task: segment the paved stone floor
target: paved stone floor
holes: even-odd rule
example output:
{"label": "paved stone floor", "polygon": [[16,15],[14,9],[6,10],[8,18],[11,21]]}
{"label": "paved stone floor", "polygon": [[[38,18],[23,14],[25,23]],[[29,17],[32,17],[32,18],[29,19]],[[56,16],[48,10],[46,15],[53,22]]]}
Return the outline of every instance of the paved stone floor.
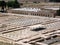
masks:
{"label": "paved stone floor", "polygon": [[[56,41],[54,39],[56,39],[52,37],[56,36],[57,35],[59,37],[60,35],[60,19],[56,18],[40,17],[38,16],[33,16],[29,15],[31,16],[27,15],[13,14],[9,13],[11,14],[7,13],[3,13],[5,14],[1,14],[0,19],[0,41],[7,42],[7,43],[11,43],[15,44],[15,43],[23,45],[27,44],[25,45],[50,45],[50,42],[54,42]],[[54,41],[51,41],[52,39],[49,38],[52,38],[53,38],[53,40]],[[46,39],[48,39],[50,40],[48,40],[45,42]],[[38,30],[38,31],[35,30],[39,29]],[[59,38],[57,39],[60,39],[60,38]],[[39,40],[40,42],[38,42]],[[3,15],[3,16],[2,17],[2,15]],[[45,29],[42,29],[43,28]],[[34,31],[33,32],[33,30],[34,30]],[[41,42],[41,41],[42,41],[43,42]],[[48,41],[49,41],[49,42],[48,43]],[[32,44],[33,43],[35,44]],[[53,44],[52,43],[52,45],[53,45]]]}

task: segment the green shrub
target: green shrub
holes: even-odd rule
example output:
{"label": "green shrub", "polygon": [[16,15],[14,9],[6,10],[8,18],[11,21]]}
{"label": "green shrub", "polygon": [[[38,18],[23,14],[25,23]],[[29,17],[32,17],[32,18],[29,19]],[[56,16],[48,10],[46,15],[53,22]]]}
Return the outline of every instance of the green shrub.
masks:
{"label": "green shrub", "polygon": [[60,15],[60,9],[59,10],[58,9],[56,13],[59,17]]}
{"label": "green shrub", "polygon": [[7,4],[8,7],[17,8],[21,7],[20,6],[20,5],[17,0],[13,1],[8,1]]}

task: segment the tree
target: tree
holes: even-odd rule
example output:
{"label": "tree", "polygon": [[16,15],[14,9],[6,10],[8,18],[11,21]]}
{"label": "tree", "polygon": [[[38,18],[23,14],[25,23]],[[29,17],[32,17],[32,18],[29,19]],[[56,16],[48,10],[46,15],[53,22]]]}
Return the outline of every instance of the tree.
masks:
{"label": "tree", "polygon": [[60,15],[60,9],[59,10],[58,9],[56,13],[59,17]]}
{"label": "tree", "polygon": [[13,7],[14,1],[8,1],[7,4],[8,9],[9,7]]}
{"label": "tree", "polygon": [[60,2],[60,0],[48,0],[51,2]]}
{"label": "tree", "polygon": [[6,2],[3,0],[1,2],[0,0],[1,4],[0,2],[1,11],[5,12],[4,11],[4,8],[6,8]]}
{"label": "tree", "polygon": [[37,3],[35,0],[33,3]]}
{"label": "tree", "polygon": [[19,2],[16,0],[15,0],[13,6],[14,4],[14,8],[19,8],[20,6]]}
{"label": "tree", "polygon": [[14,1],[8,1],[7,3],[8,9],[10,7],[15,8],[19,8],[20,6],[19,2],[16,0]]}

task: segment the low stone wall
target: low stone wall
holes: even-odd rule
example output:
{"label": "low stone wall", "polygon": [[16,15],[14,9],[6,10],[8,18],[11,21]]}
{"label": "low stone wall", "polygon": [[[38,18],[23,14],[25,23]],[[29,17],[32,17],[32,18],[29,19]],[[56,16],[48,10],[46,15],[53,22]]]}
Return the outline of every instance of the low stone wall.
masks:
{"label": "low stone wall", "polygon": [[40,16],[49,17],[55,17],[54,13],[52,13],[52,12],[48,10],[49,11],[44,11],[44,10],[36,12],[30,11],[26,11],[14,10],[9,10],[8,13],[12,13],[19,14],[30,15]]}

